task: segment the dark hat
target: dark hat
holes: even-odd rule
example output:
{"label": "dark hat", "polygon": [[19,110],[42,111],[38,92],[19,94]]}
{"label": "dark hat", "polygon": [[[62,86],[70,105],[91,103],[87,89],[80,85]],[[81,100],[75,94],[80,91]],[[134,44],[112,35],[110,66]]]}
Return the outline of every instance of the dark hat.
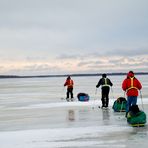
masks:
{"label": "dark hat", "polygon": [[67,79],[71,79],[70,75],[69,77],[68,75]]}
{"label": "dark hat", "polygon": [[101,77],[106,78],[107,75],[105,73],[101,75],[103,76]]}

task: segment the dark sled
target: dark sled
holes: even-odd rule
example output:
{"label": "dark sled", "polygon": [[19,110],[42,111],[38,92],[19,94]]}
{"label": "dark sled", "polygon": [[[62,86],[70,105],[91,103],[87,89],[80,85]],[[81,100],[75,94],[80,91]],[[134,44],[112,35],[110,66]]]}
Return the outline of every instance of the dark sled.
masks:
{"label": "dark sled", "polygon": [[135,105],[131,106],[128,113],[127,114],[127,121],[131,126],[136,127],[141,127],[145,126],[146,120],[146,115],[143,111],[139,110],[138,105]]}
{"label": "dark sled", "polygon": [[84,102],[89,101],[89,95],[85,93],[79,93],[77,96],[77,97],[79,101],[83,101]]}
{"label": "dark sled", "polygon": [[113,107],[112,107],[115,112],[125,112],[126,110],[126,105],[127,101],[124,97],[120,97],[114,102]]}

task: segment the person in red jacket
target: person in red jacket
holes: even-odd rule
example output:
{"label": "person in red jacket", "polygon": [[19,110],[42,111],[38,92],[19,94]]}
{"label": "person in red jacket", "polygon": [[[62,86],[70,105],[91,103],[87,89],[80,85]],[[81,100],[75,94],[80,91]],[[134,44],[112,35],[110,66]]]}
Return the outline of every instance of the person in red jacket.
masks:
{"label": "person in red jacket", "polygon": [[68,76],[64,84],[64,86],[67,86],[67,94],[66,92],[67,95],[66,100],[69,101],[69,95],[71,95],[71,101],[73,101],[73,87],[74,83],[70,76]]}
{"label": "person in red jacket", "polygon": [[129,109],[132,105],[136,105],[137,103],[137,101],[138,91],[141,90],[142,86],[140,82],[136,77],[135,79],[134,73],[133,71],[129,71],[127,75],[127,78],[123,81],[122,85],[122,89],[126,92],[127,98],[126,113],[130,110]]}

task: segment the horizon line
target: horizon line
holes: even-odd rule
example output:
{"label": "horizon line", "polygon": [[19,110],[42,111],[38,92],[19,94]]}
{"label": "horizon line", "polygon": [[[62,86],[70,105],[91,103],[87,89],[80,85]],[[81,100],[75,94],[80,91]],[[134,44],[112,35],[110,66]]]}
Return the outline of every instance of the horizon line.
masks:
{"label": "horizon line", "polygon": [[[77,73],[75,74],[55,74],[41,75],[27,75],[21,76],[23,75],[0,75],[0,78],[32,78],[43,77],[41,78],[46,77],[62,77],[71,76],[75,77],[84,76],[100,76],[103,74],[101,73],[91,73],[93,74],[87,73],[82,74],[84,73]],[[120,75],[125,75],[128,73],[126,72],[113,72],[111,73],[105,73],[108,75],[113,75],[111,76]],[[136,75],[148,75],[148,72],[135,72]]]}

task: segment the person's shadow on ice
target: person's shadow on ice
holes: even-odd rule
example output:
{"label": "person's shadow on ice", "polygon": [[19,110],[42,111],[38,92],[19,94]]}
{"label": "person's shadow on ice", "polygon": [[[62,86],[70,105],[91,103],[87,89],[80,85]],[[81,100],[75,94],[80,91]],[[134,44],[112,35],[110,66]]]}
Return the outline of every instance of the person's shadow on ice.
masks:
{"label": "person's shadow on ice", "polygon": [[68,120],[70,121],[74,121],[75,119],[75,114],[74,110],[68,110]]}
{"label": "person's shadow on ice", "polygon": [[102,110],[102,118],[105,124],[108,124],[110,119],[110,113],[108,109],[104,110]]}

